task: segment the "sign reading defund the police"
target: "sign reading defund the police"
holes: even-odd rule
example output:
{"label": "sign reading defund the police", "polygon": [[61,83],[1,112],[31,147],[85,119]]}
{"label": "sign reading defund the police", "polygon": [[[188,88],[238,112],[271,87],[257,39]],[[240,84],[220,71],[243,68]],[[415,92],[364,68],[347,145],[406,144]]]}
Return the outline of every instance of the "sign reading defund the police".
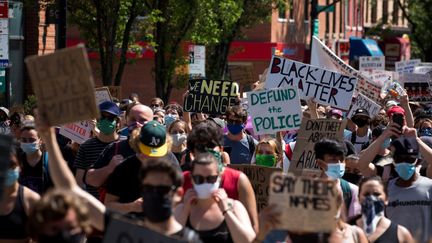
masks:
{"label": "sign reading defund the police", "polygon": [[298,87],[300,94],[300,98],[304,99],[315,98],[315,101],[320,104],[327,105],[344,110],[348,110],[351,102],[351,99],[357,83],[357,78],[306,64],[275,56],[273,56],[266,79],[266,89],[269,89],[278,87],[294,86]]}
{"label": "sign reading defund the police", "polygon": [[301,123],[302,113],[298,89],[295,87],[285,87],[285,88],[266,90],[263,91],[249,92],[247,94],[249,108],[248,112],[251,114],[253,127],[255,134],[259,135],[264,134],[272,134],[279,131],[284,131],[298,129]]}
{"label": "sign reading defund the police", "polygon": [[236,82],[220,80],[200,79],[196,79],[192,80],[189,80],[189,85],[188,94],[184,101],[184,110],[188,112],[201,112],[211,114],[224,114],[227,108],[235,104],[238,96],[239,88],[238,84]]}
{"label": "sign reading defund the police", "polygon": [[290,172],[298,176],[305,176],[316,177],[320,176],[322,172],[317,165],[314,149],[315,143],[324,138],[340,140],[341,142],[343,139],[343,131],[346,124],[346,120],[342,121],[334,119],[313,119],[303,118],[297,137],[297,141],[293,152],[293,156],[290,164],[289,171]]}
{"label": "sign reading defund the police", "polygon": [[321,179],[315,179],[303,177],[296,177],[290,174],[286,175],[279,172],[274,172],[270,180],[270,192],[269,205],[275,205],[280,212],[280,225],[277,225],[276,228],[297,232],[331,232],[336,226],[336,217],[338,209],[337,204],[338,193],[337,188],[337,184],[335,180]]}

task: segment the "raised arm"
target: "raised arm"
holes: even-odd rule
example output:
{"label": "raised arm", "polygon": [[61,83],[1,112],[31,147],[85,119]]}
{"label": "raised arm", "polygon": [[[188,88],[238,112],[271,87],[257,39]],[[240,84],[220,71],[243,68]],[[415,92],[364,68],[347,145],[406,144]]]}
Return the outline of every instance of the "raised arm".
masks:
{"label": "raised arm", "polygon": [[403,95],[399,100],[401,106],[405,111],[406,126],[410,128],[413,128],[414,126],[414,120],[413,115],[411,109],[409,105],[409,100],[408,95]]}

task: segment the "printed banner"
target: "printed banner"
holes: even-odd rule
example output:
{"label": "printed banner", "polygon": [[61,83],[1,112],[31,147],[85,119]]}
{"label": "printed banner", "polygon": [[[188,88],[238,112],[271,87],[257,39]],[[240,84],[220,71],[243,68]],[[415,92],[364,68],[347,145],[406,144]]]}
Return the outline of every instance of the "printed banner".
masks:
{"label": "printed banner", "polygon": [[210,114],[225,114],[226,109],[230,106],[235,105],[237,99],[239,94],[239,87],[236,82],[220,80],[200,79],[195,79],[193,80],[189,80],[189,92],[187,96],[184,101],[184,110],[188,112],[200,112]]}
{"label": "printed banner", "polygon": [[374,70],[385,70],[385,56],[360,56],[359,59],[359,71],[363,72],[363,71],[367,72],[371,72]]}
{"label": "printed banner", "polygon": [[315,98],[315,101],[320,104],[327,105],[344,110],[348,110],[350,105],[352,96],[356,86],[357,80],[355,77],[345,75],[317,67],[276,56],[273,56],[266,79],[265,88],[268,89],[292,86],[297,86],[303,99]]}
{"label": "printed banner", "polygon": [[80,122],[71,123],[60,127],[59,133],[64,136],[78,143],[78,144],[82,144],[83,143],[91,137],[91,133],[93,129],[93,125],[90,122],[86,121],[82,121]]}
{"label": "printed banner", "polygon": [[232,164],[228,164],[228,167],[234,169],[238,170],[244,173],[249,179],[253,187],[255,194],[257,207],[258,211],[264,208],[268,205],[269,191],[270,178],[273,173],[282,171],[282,169],[273,167],[267,167],[255,165],[245,165],[247,164],[240,165]]}
{"label": "printed banner", "polygon": [[46,114],[48,125],[53,126],[84,120],[89,120],[99,117],[99,113],[96,104],[92,73],[84,46],[80,45],[79,46],[60,50],[52,54],[41,56],[33,56],[26,58],[26,62],[34,90],[38,100],[38,109],[41,114]]}
{"label": "printed banner", "polygon": [[400,74],[405,73],[413,73],[416,66],[421,63],[421,60],[419,59],[413,59],[405,61],[400,61],[395,63],[395,71]]}
{"label": "printed banner", "polygon": [[431,76],[427,74],[408,73],[404,73],[399,76],[399,82],[404,88],[407,92],[410,101],[417,102],[432,102],[432,96],[431,87],[432,81]]}
{"label": "printed banner", "polygon": [[338,210],[337,201],[339,194],[336,180],[320,179],[315,179],[303,177],[296,177],[290,174],[286,175],[282,173],[274,173],[271,178],[269,194],[270,192],[269,204],[274,204],[277,208],[281,210],[280,223],[276,228],[297,232],[330,232],[335,229],[337,220],[335,219]]}
{"label": "printed banner", "polygon": [[248,111],[252,118],[252,122],[254,131],[254,134],[258,135],[275,133],[279,131],[285,131],[298,129],[301,123],[302,113],[298,89],[295,87],[285,87],[285,88],[265,90],[246,93],[249,107]]}
{"label": "printed banner", "polygon": [[311,61],[311,65],[312,65],[328,69],[333,71],[342,73],[349,76],[353,76],[358,78],[356,89],[357,91],[362,93],[377,103],[381,102],[380,94],[381,88],[375,84],[372,83],[369,79],[346,63],[341,59],[323,43],[316,37],[314,35],[312,42]]}
{"label": "printed banner", "polygon": [[350,110],[347,116],[347,117],[351,119],[353,115],[353,114],[356,110],[361,108],[367,110],[371,118],[378,114],[381,108],[381,106],[377,104],[365,96],[360,93],[358,95],[353,102]]}
{"label": "printed banner", "polygon": [[347,120],[342,121],[333,119],[311,119],[304,117],[302,121],[300,129],[297,136],[297,141],[293,152],[293,156],[290,165],[289,172],[299,176],[319,177],[322,172],[316,163],[314,149],[315,143],[324,138],[335,139],[343,142],[343,133]]}

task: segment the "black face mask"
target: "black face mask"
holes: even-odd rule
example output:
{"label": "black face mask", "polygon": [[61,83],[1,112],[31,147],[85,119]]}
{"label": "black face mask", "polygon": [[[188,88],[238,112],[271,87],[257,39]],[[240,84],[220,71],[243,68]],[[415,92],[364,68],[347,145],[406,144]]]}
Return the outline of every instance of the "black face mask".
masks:
{"label": "black face mask", "polygon": [[144,192],[142,195],[143,203],[142,205],[144,217],[151,222],[156,223],[162,222],[168,220],[172,213],[172,203],[170,198],[169,193],[163,193],[152,191],[148,192]]}
{"label": "black face mask", "polygon": [[342,178],[347,181],[356,185],[358,185],[362,179],[363,177],[362,175],[351,173],[345,173],[343,177]]}
{"label": "black face mask", "polygon": [[85,236],[83,233],[71,234],[67,231],[61,231],[55,235],[51,236],[42,235],[38,237],[38,242],[41,243],[83,243],[85,238]]}

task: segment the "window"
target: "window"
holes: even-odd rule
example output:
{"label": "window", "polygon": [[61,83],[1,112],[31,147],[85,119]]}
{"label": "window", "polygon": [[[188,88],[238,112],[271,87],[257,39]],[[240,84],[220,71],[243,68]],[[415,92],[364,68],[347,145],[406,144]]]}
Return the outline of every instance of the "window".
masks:
{"label": "window", "polygon": [[399,19],[399,7],[398,0],[394,0],[393,5],[392,22],[393,24],[398,25]]}
{"label": "window", "polygon": [[366,5],[365,10],[365,23],[369,23],[369,14],[370,8],[369,1],[371,0],[366,0],[365,7]]}
{"label": "window", "polygon": [[371,21],[372,23],[376,23],[377,21],[377,0],[371,0]]}
{"label": "window", "polygon": [[287,5],[285,1],[279,1],[278,4],[278,18],[282,20],[282,19],[286,19],[286,15]]}

